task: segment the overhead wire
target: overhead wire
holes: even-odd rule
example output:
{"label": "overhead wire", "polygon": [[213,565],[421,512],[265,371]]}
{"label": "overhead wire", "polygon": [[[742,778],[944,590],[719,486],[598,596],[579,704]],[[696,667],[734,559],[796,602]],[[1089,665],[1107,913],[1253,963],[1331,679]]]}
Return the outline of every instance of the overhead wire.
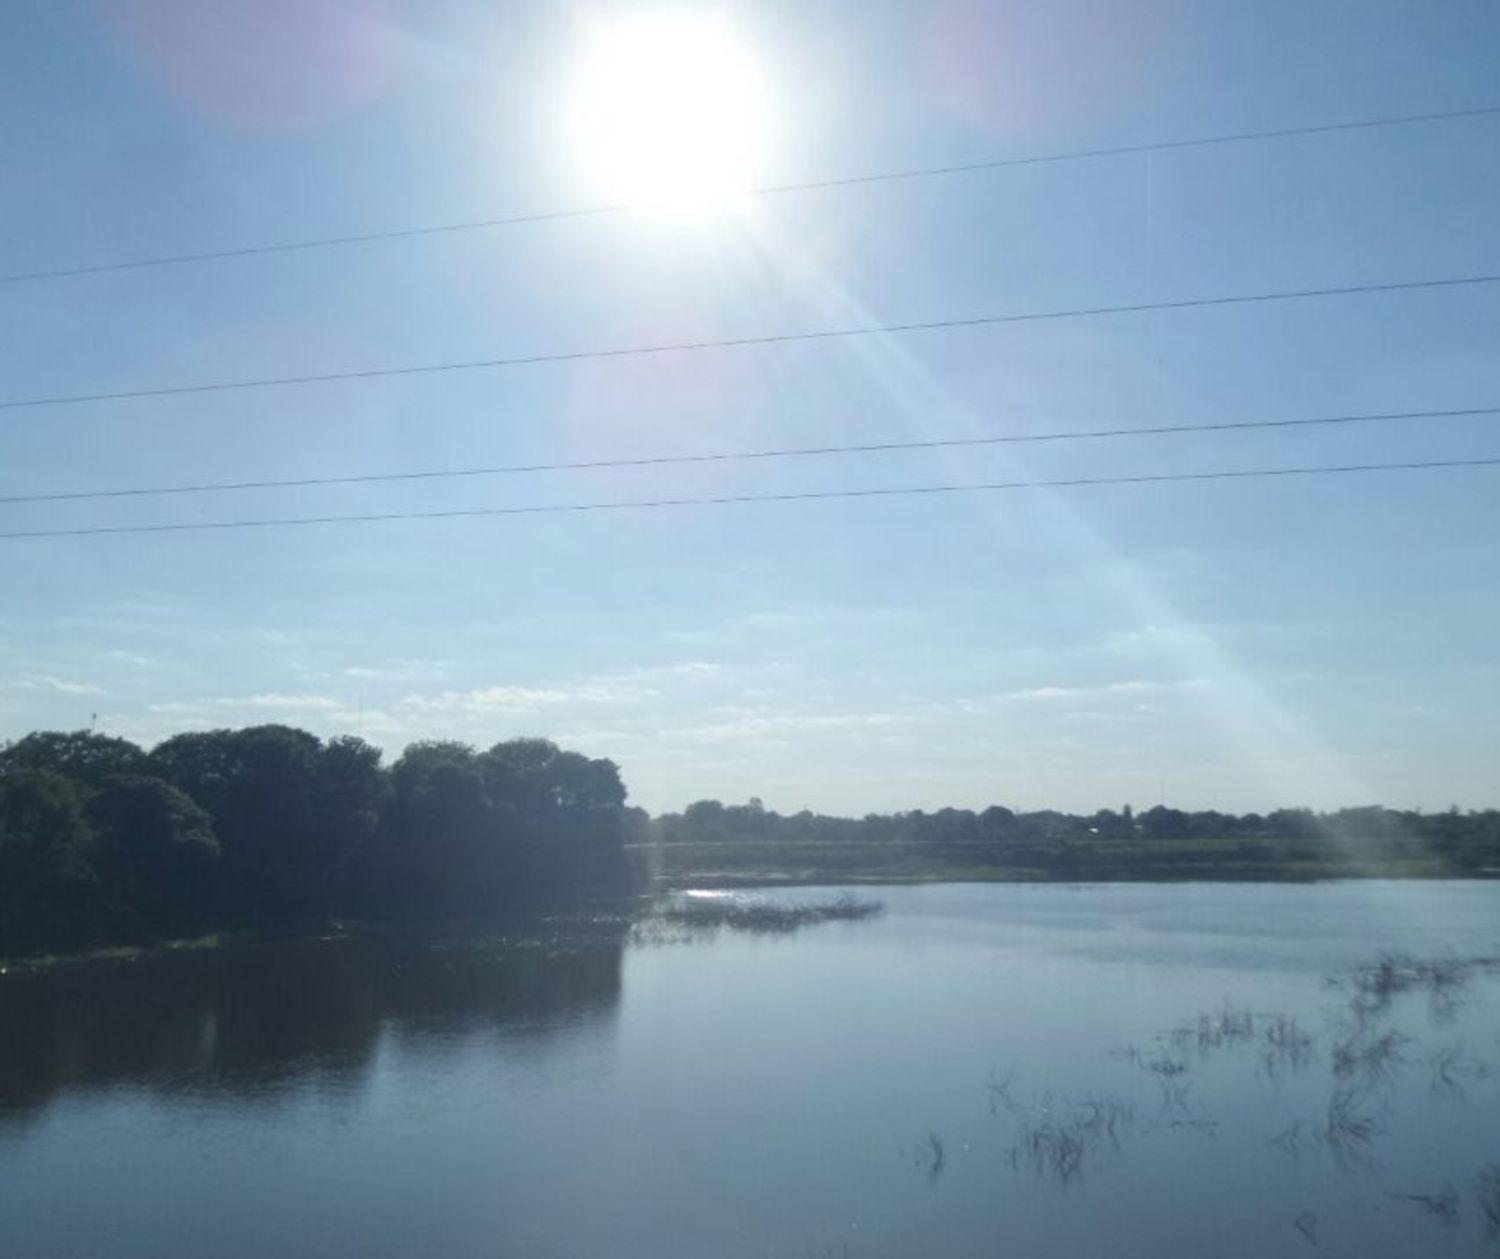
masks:
{"label": "overhead wire", "polygon": [[[1466,108],[1225,133],[1203,136],[1131,143],[941,165],[917,167],[766,185],[749,189],[744,196],[760,198],[991,172],[1009,169],[1140,154],[1462,120],[1500,115],[1500,104]],[[620,202],[591,206],[555,209],[400,228],[357,232],[95,263],[0,273],[0,286],[112,273],[465,233],[534,224],[610,216],[650,207],[638,203]]]}
{"label": "overhead wire", "polygon": [[640,468],[943,449],[1254,430],[1279,430],[1389,422],[1467,418],[1500,414],[1500,405],[1492,406],[1267,419],[983,435],[931,439],[646,456],[311,477],[210,482],[177,485],[58,491],[0,495],[0,505],[11,505],[325,487],[560,472]]}
{"label": "overhead wire", "polygon": [[1257,479],[1500,466],[1500,456],[1481,458],[1128,475],[1019,481],[703,496],[337,515],[178,522],[136,525],[106,525],[59,529],[0,531],[0,541],[111,535],[156,534],[441,519],[570,514],[745,504],[770,504],[822,500],[930,496],[969,493]]}
{"label": "overhead wire", "polygon": [[1324,298],[1484,286],[1500,282],[1500,274],[1487,274],[1332,286],[1275,291],[874,324],[628,346],[544,352],[479,359],[165,385],[106,391],[0,399],[0,411],[308,385],[325,383],[619,359],[742,348],[998,326],[1025,323],[1167,311],[1252,305]]}

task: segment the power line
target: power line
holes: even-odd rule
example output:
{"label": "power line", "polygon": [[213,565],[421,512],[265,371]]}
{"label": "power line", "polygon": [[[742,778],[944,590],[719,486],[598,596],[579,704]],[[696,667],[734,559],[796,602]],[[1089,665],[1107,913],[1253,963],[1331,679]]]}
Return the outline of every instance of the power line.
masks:
{"label": "power line", "polygon": [[0,532],[0,541],[109,535],[213,531],[290,526],[576,513],[760,503],[781,503],[816,500],[938,495],[960,493],[1269,478],[1500,466],[1500,457],[1432,461],[1235,470],[982,483],[670,498],[426,511],[92,527]]}
{"label": "power line", "polygon": [[1251,430],[1269,430],[1415,420],[1475,417],[1500,413],[1500,406],[1293,418],[1032,433],[757,450],[489,466],[402,472],[228,482],[214,482],[158,487],[139,487],[84,491],[64,491],[0,496],[0,505],[183,495],[210,493],[468,478],[497,475],[617,469],[888,452],[905,452],[948,448]]}
{"label": "power line", "polygon": [[[1281,139],[1475,118],[1500,114],[1500,105],[1442,111],[1110,146],[938,166],[922,167],[763,186],[748,190],[747,197],[766,197],[988,172],[1006,169],[1264,140]],[[198,252],[188,252],[127,260],[0,274],[0,284],[12,284],[153,268],[453,234],[549,222],[608,216],[645,208],[636,203],[615,203],[384,230],[319,237]]]}
{"label": "power line", "polygon": [[1500,282],[1500,273],[1470,276],[1367,284],[988,315],[725,338],[596,349],[536,353],[525,355],[294,375],[178,384],[135,389],[0,400],[0,410],[94,403],[361,380],[614,359],[936,331],[1149,312],[1246,305],[1319,298],[1479,286]]}

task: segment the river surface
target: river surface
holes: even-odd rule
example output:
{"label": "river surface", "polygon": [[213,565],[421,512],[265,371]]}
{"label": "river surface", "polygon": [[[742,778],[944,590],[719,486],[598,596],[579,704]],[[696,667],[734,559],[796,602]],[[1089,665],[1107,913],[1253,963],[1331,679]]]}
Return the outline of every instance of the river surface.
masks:
{"label": "river surface", "polygon": [[[1500,883],[1349,883],[1314,885],[946,885],[858,890],[885,907],[879,916],[771,932],[627,915],[561,920],[505,937],[438,942],[366,937],[249,945],[0,977],[0,1256],[37,1256],[383,1256],[930,1257],[1473,1256],[1500,1254],[1500,969],[1479,960],[1500,957]],[[766,893],[779,906],[829,902],[839,888]],[[1383,952],[1408,956],[1373,970]]]}

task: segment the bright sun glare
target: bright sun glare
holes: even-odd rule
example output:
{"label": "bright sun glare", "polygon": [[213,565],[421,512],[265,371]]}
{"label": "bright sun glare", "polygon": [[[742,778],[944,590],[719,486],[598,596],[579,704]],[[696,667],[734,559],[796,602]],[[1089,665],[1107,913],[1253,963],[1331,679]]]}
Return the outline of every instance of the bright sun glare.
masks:
{"label": "bright sun glare", "polygon": [[622,202],[695,213],[720,211],[755,184],[767,154],[770,128],[769,95],[749,44],[721,17],[686,10],[643,13],[597,21],[587,29],[570,99],[569,122],[573,149],[586,177],[603,195]]}

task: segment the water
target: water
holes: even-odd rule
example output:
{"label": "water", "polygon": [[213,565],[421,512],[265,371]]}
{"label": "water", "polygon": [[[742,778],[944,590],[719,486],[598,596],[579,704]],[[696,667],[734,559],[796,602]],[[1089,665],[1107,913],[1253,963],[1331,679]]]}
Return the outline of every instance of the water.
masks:
{"label": "water", "polygon": [[[771,935],[622,921],[560,924],[518,939],[442,944],[357,939],[268,944],[0,979],[0,1254],[7,1256],[839,1256],[1331,1256],[1492,1255],[1500,1248],[1486,1229],[1480,1173],[1500,1160],[1500,974],[1477,967],[1436,988],[1422,975],[1386,1006],[1345,983],[1384,949],[1448,959],[1500,956],[1500,883],[1303,885],[938,886],[863,890],[886,903],[883,916]],[[776,894],[790,903],[828,900],[828,888]]]}

